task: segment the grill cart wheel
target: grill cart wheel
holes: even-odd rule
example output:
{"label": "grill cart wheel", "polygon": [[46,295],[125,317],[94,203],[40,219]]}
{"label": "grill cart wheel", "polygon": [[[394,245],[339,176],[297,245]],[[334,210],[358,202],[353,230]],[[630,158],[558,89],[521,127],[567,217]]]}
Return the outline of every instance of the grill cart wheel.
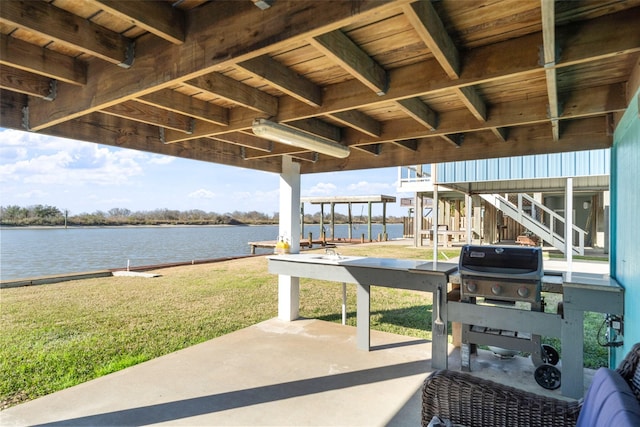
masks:
{"label": "grill cart wheel", "polygon": [[534,375],[536,382],[545,389],[554,390],[560,387],[561,381],[561,374],[559,370],[554,366],[550,365],[542,365],[535,369]]}
{"label": "grill cart wheel", "polygon": [[546,344],[542,344],[542,360],[545,364],[556,365],[559,361],[559,354],[555,348],[551,346]]}

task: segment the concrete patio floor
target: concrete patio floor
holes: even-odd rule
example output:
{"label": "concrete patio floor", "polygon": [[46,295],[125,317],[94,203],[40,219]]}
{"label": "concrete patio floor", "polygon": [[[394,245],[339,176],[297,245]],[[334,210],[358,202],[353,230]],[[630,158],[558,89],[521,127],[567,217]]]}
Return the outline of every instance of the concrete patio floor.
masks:
{"label": "concrete patio floor", "polygon": [[[356,328],[313,319],[288,322],[272,319],[215,339],[5,410],[0,413],[0,425],[5,426],[37,425],[64,426],[168,425],[283,426],[321,425],[326,426],[420,426],[420,387],[431,370],[429,341],[376,331],[371,332],[372,350],[368,352],[356,349]],[[488,352],[482,351],[471,363],[474,374],[536,392],[560,397],[559,390],[549,391],[538,386],[533,378],[534,365],[524,357],[503,360]],[[451,369],[460,369],[459,351],[450,346],[449,365]],[[590,381],[591,372],[585,369],[587,386]]]}

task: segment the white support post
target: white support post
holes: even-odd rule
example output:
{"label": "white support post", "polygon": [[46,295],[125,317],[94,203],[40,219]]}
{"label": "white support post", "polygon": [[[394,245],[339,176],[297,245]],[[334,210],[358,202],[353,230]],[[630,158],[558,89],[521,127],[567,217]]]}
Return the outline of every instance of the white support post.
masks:
{"label": "white support post", "polygon": [[472,215],[472,199],[471,195],[467,194],[465,196],[466,222],[466,244],[472,244],[473,233],[472,220],[473,222]]}
{"label": "white support post", "polygon": [[[283,156],[282,165],[282,172],[280,176],[280,200],[279,223],[279,235],[290,239],[290,253],[299,253],[300,233],[300,189],[301,185],[299,164],[295,162],[288,156]],[[282,320],[291,321],[299,318],[299,278],[285,275],[278,275],[278,317]]]}
{"label": "white support post", "polygon": [[434,183],[433,188],[433,207],[432,211],[433,229],[433,262],[437,262],[438,258],[438,245],[439,241],[438,236],[439,203],[438,192],[438,185]]}
{"label": "white support post", "polygon": [[573,243],[573,178],[567,178],[566,181],[565,214],[565,253],[568,271],[572,271]]}

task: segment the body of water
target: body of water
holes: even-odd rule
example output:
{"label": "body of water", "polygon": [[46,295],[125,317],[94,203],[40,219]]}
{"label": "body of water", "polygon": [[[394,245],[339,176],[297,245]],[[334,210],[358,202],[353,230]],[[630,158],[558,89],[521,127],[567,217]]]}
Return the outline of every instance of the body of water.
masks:
{"label": "body of water", "polygon": [[[249,241],[277,240],[278,234],[278,225],[252,226],[108,227],[48,228],[4,228],[0,230],[0,280],[7,280],[68,273],[127,267],[128,262],[131,267],[176,262],[184,262],[250,254]],[[390,224],[386,226],[389,239],[402,238],[402,224]],[[363,233],[367,239],[367,224],[352,227],[352,238],[359,238]],[[320,238],[319,225],[304,225],[305,238],[311,232],[314,238]],[[335,225],[335,237],[348,237],[348,225]],[[383,226],[375,223],[372,227],[372,238],[376,239]],[[256,253],[272,253],[270,249],[257,249]],[[325,226],[328,237],[330,227]]]}

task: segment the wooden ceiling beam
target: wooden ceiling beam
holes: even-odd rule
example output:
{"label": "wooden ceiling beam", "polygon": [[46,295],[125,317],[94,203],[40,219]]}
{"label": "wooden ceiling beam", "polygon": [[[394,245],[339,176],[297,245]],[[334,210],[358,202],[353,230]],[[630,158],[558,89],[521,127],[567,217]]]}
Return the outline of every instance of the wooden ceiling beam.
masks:
{"label": "wooden ceiling beam", "polygon": [[487,107],[475,88],[471,86],[464,87],[460,87],[454,88],[460,99],[470,111],[478,120],[483,122],[487,120]]}
{"label": "wooden ceiling beam", "polygon": [[382,126],[380,122],[365,114],[357,110],[349,110],[347,111],[342,111],[331,114],[332,118],[347,126],[360,131],[368,135],[374,136],[380,136]]}
{"label": "wooden ceiling beam", "polygon": [[86,64],[78,60],[45,48],[42,48],[7,35],[0,34],[0,64],[6,65],[29,72],[41,75],[67,83],[78,85],[82,85],[86,83],[87,79],[87,73]]}
{"label": "wooden ceiling beam", "polygon": [[217,136],[211,138],[221,141],[236,145],[269,153],[273,151],[274,147],[274,142],[263,139],[251,134],[239,132],[235,132]]}
{"label": "wooden ceiling beam", "polygon": [[[546,96],[499,104],[489,109],[486,122],[470,120],[470,112],[466,109],[447,112],[438,116],[437,128],[427,127],[413,118],[391,122],[382,127],[382,134],[376,137],[346,128],[343,133],[343,141],[349,144],[368,144],[380,142],[390,142],[400,139],[422,138],[426,136],[443,135],[459,132],[468,132],[548,122]],[[625,88],[623,83],[592,88],[588,91],[580,90],[563,94],[568,104],[562,118],[566,119],[592,116],[604,112],[623,111],[627,105],[625,94]],[[165,135],[166,141],[192,139],[199,137],[218,134],[250,128],[253,119],[246,115],[235,118],[231,117],[229,128],[199,122],[192,135],[168,131]],[[241,112],[234,108],[231,112],[232,116]],[[304,105],[296,101],[299,106]]]}
{"label": "wooden ceiling beam", "polygon": [[408,140],[404,140],[392,141],[392,143],[398,146],[414,152],[417,151],[418,147],[418,140],[416,139],[412,139]]}
{"label": "wooden ceiling beam", "polygon": [[285,123],[288,125],[296,128],[308,133],[316,135],[335,142],[340,142],[342,139],[342,133],[339,127],[316,118],[311,118],[309,119],[304,119]]}
{"label": "wooden ceiling beam", "polygon": [[[434,131],[429,131],[412,119],[398,120],[385,123],[381,137],[376,138],[356,132],[345,129],[343,139],[348,145],[370,144],[380,142],[388,142],[400,139],[422,138],[429,136],[439,136],[463,132],[489,131],[496,127],[513,127],[545,123],[549,122],[546,106],[546,95],[534,98],[498,104],[489,110],[487,122],[470,120],[470,113],[465,109],[452,111],[440,114],[440,120],[438,128]],[[563,113],[563,123],[569,119],[590,117],[596,115],[601,115],[607,112],[622,111],[626,109],[626,101],[623,84],[610,85],[592,88],[588,91],[580,90],[564,94],[567,107]]]}
{"label": "wooden ceiling beam", "polygon": [[52,79],[25,71],[6,66],[0,64],[0,88],[5,89],[48,100],[54,100],[58,81]]}
{"label": "wooden ceiling beam", "polygon": [[490,129],[498,139],[502,142],[506,142],[508,139],[509,129],[505,127],[493,127]]}
{"label": "wooden ceiling beam", "polygon": [[[256,56],[285,45],[287,40],[298,40],[344,21],[334,21],[320,25],[326,17],[339,12],[351,16],[351,12],[335,10],[328,11],[312,3],[294,2],[290,13],[300,25],[294,29],[287,24],[268,21],[270,25],[264,25],[264,15],[256,16],[249,12],[241,17],[262,30],[258,35],[260,40],[240,40],[236,37],[224,37],[227,24],[207,27],[207,37],[193,37],[199,44],[194,45],[190,38],[181,46],[151,45],[144,36],[138,42],[139,55],[136,60],[136,74],[92,63],[86,87],[60,91],[54,106],[35,100],[30,104],[29,119],[33,130],[39,130],[108,106],[128,98],[139,97],[160,89],[171,87],[196,74],[205,73]],[[465,86],[512,77],[536,74],[540,71],[536,46],[541,44],[541,34],[534,34],[471,50],[465,54],[465,65],[459,80],[453,81],[446,76],[435,60],[393,70],[389,74],[394,84],[386,95],[377,100],[386,102],[391,100],[425,95],[459,86]],[[284,122],[302,117],[313,117],[333,112],[360,108],[368,104],[375,105],[375,96],[358,84],[348,83],[329,86],[323,97],[323,106],[315,108],[287,96],[281,98],[277,120]],[[617,34],[626,35],[635,24],[633,12],[606,17],[611,29],[604,34],[588,34],[589,40],[597,42],[598,55],[615,54],[617,48],[631,49],[630,41],[621,42]],[[573,56],[562,55],[569,65],[574,60],[585,61],[584,51],[573,49]],[[581,35],[584,24],[568,26],[573,34]],[[256,46],[261,40],[266,46],[273,41],[269,48],[250,51],[250,46]],[[311,12],[317,16],[310,22],[297,21]],[[367,10],[383,10],[389,5],[375,1],[376,8]],[[96,90],[107,84],[114,89],[109,92]],[[416,79],[415,75],[428,75],[429,79]],[[174,63],[170,70],[160,64]],[[219,55],[209,55],[205,52],[224,52]],[[361,8],[374,7],[369,3],[364,3]],[[334,5],[339,10],[343,5],[339,2]],[[277,3],[268,12],[277,10]],[[258,14],[265,13],[252,6]]]}
{"label": "wooden ceiling beam", "polygon": [[456,148],[460,148],[462,145],[465,138],[465,134],[461,133],[456,133],[458,134],[446,134],[440,135],[443,140],[452,145]]}
{"label": "wooden ceiling beam", "polygon": [[277,114],[278,106],[278,98],[258,89],[248,86],[238,81],[218,73],[211,73],[186,81],[185,84],[209,94],[215,97],[219,97],[231,102],[235,103],[259,112],[272,116]]}
{"label": "wooden ceiling beam", "polygon": [[292,156],[307,153],[310,151],[287,145],[281,144],[277,144],[271,151],[267,152],[246,147],[243,151],[243,159],[246,160],[262,159],[271,158],[278,158],[284,155],[290,155]]}
{"label": "wooden ceiling beam", "polygon": [[387,144],[383,156],[371,156],[355,149],[347,159],[328,159],[312,164],[305,163],[301,167],[301,174],[316,173],[344,170],[368,169],[405,165],[438,163],[487,158],[495,158],[608,148],[612,146],[612,136],[607,134],[605,129],[606,121],[603,116],[569,121],[563,128],[563,136],[559,142],[554,141],[549,132],[548,122],[515,128],[510,131],[510,144],[496,142],[494,135],[489,132],[482,132],[467,134],[463,145],[457,149],[452,149],[450,144],[440,137],[426,138],[418,144],[418,150],[414,152]]}
{"label": "wooden ceiling beam", "polygon": [[94,3],[103,10],[126,21],[170,42],[176,44],[182,44],[185,39],[185,25],[186,19],[184,13],[180,9],[172,7],[169,3],[154,1],[144,1],[140,2],[128,1],[104,0],[90,0],[90,3]]}
{"label": "wooden ceiling beam", "polygon": [[213,123],[217,125],[226,126],[229,124],[229,110],[220,106],[185,95],[179,92],[167,89],[165,89],[143,96],[137,99],[138,101],[192,117],[204,121]]}
{"label": "wooden ceiling beam", "polygon": [[[136,59],[132,71],[114,68],[98,63],[90,63],[86,86],[79,89],[60,91],[54,107],[37,102],[30,103],[30,129],[36,131],[97,111],[124,100],[137,98],[162,89],[171,88],[185,80],[225,69],[238,63],[291,45],[317,35],[340,28],[358,19],[363,19],[376,14],[396,9],[410,0],[377,0],[359,2],[355,10],[351,2],[332,2],[329,8],[325,2],[305,1],[275,3],[268,11],[262,11],[249,2],[235,2],[233,9],[225,2],[211,2],[189,12],[189,35],[183,44],[170,46],[154,37],[143,36],[136,40]],[[247,32],[237,31],[237,22],[242,22],[244,27],[254,29]],[[99,90],[106,86],[111,87],[110,91]]]}
{"label": "wooden ceiling beam", "polygon": [[409,98],[396,101],[398,106],[408,115],[432,131],[434,131],[438,126],[438,114],[434,111],[419,98]]}
{"label": "wooden ceiling beam", "polygon": [[375,144],[355,146],[353,147],[371,155],[378,156],[382,153],[382,145],[381,143],[377,143]]}
{"label": "wooden ceiling beam", "polygon": [[70,46],[83,52],[128,69],[133,64],[134,46],[133,41],[119,34],[57,7],[50,3],[30,1],[3,1],[0,10],[0,23],[34,32],[55,42]]}
{"label": "wooden ceiling beam", "polygon": [[336,30],[310,39],[310,44],[320,51],[332,61],[338,64],[375,93],[380,96],[386,94],[389,88],[389,80],[386,71],[370,56],[365,52],[340,30]]}
{"label": "wooden ceiling beam", "polygon": [[430,1],[417,1],[417,2],[404,6],[403,9],[406,16],[423,41],[431,51],[446,73],[452,79],[458,79],[460,76],[460,56],[458,50],[446,30],[441,20]]}
{"label": "wooden ceiling beam", "polygon": [[143,123],[159,126],[159,127],[173,129],[187,134],[193,132],[194,124],[195,119],[184,115],[133,100],[125,102],[108,107],[102,110],[103,113],[112,115]]}
{"label": "wooden ceiling beam", "polygon": [[4,127],[14,129],[24,130],[23,125],[23,116],[21,113],[22,109],[27,105],[27,95],[20,93],[0,89],[0,127]]}
{"label": "wooden ceiling beam", "polygon": [[214,136],[232,132],[250,130],[257,115],[255,111],[247,108],[237,107],[229,110],[229,121],[227,126],[222,126],[209,122],[199,121],[196,126],[192,135],[186,135],[182,133],[169,130],[165,133],[166,142],[176,142],[203,137]]}
{"label": "wooden ceiling beam", "polygon": [[556,63],[555,15],[555,0],[540,0],[541,4],[543,45],[543,57],[549,103],[549,117],[551,122],[553,139],[558,142],[560,136],[560,122],[557,120],[561,113],[558,97]]}
{"label": "wooden ceiling beam", "polygon": [[238,63],[238,65],[257,78],[291,96],[314,107],[322,105],[322,89],[312,82],[296,73],[267,55],[262,56]]}

